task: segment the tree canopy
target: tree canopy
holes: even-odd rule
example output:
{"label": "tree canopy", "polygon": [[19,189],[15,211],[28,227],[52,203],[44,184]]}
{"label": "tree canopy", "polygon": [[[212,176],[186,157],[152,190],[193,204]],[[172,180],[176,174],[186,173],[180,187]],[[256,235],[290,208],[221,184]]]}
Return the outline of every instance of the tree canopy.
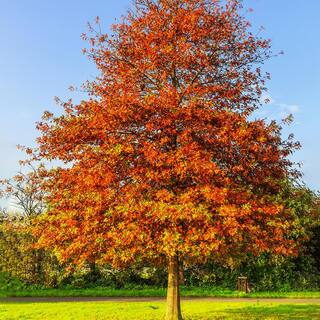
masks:
{"label": "tree canopy", "polygon": [[[278,196],[282,181],[298,174],[288,157],[299,145],[291,139],[282,140],[280,126],[274,122],[269,123],[262,119],[254,119],[253,112],[258,108],[268,75],[261,72],[260,65],[271,56],[270,41],[250,33],[250,25],[240,13],[242,8],[239,1],[175,0],[136,0],[134,8],[119,23],[115,24],[111,35],[104,34],[92,27],[91,36],[83,35],[92,44],[87,52],[101,73],[97,80],[84,84],[90,98],[78,104],[63,102],[64,112],[60,117],[47,112],[37,126],[40,131],[37,148],[31,151],[34,160],[59,160],[67,165],[43,171],[43,190],[48,191],[47,201],[50,205],[40,222],[37,231],[42,245],[55,248],[61,259],[80,263],[91,259],[122,266],[137,260],[170,263],[170,270],[176,270],[177,259],[191,262],[202,261],[209,257],[219,260],[239,258],[249,252],[255,254],[266,252],[293,254],[296,250],[295,242],[290,238],[293,216]],[[177,278],[168,279],[174,284]]]}

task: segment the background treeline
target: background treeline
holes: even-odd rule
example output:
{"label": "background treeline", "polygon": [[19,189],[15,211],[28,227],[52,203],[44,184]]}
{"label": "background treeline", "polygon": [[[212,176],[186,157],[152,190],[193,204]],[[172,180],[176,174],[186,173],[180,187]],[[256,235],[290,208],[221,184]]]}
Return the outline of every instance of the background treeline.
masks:
{"label": "background treeline", "polygon": [[[40,215],[44,207],[35,188],[30,188],[30,185],[36,185],[33,174],[4,182],[7,186],[5,193],[15,200],[17,205],[20,209],[19,213],[13,214],[1,209],[0,214],[0,289],[20,289],[31,286],[51,288],[59,288],[68,287],[73,288],[104,287],[123,288],[152,286],[165,287],[167,278],[165,269],[152,266],[140,265],[135,265],[123,270],[116,270],[107,265],[101,266],[91,262],[79,268],[60,264],[53,252],[35,248],[36,239],[31,235],[30,228],[35,218]],[[295,257],[286,257],[266,254],[258,257],[248,256],[244,261],[232,261],[227,265],[222,265],[211,260],[202,265],[189,265],[186,261],[181,269],[184,285],[201,287],[216,286],[234,289],[237,277],[241,275],[248,276],[252,290],[311,290],[320,288],[320,255],[319,196],[306,187],[286,182],[283,187],[282,197],[284,197],[287,206],[296,212],[296,225],[301,225],[306,240],[300,253]]]}

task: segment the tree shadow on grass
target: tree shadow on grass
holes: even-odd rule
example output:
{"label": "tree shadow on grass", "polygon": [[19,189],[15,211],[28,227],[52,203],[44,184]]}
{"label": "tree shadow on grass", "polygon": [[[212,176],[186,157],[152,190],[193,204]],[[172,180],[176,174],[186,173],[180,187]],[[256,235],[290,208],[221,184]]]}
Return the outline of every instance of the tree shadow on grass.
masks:
{"label": "tree shadow on grass", "polygon": [[234,315],[233,319],[291,319],[304,319],[313,320],[320,319],[320,304],[266,304],[260,305],[258,304],[237,309],[229,309],[225,311],[230,315],[233,314]]}

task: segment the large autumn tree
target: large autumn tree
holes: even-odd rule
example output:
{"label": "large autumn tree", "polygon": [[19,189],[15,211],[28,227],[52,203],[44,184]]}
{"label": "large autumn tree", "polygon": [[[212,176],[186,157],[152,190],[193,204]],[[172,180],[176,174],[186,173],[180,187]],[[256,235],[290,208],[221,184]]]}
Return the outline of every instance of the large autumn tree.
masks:
{"label": "large autumn tree", "polygon": [[281,181],[296,174],[288,157],[296,145],[292,140],[282,141],[280,128],[276,123],[253,119],[252,114],[259,106],[266,79],[258,66],[271,56],[270,42],[250,33],[250,25],[240,13],[242,9],[239,1],[197,0],[135,0],[134,8],[114,28],[111,36],[92,30],[93,36],[86,36],[92,45],[87,51],[99,70],[101,76],[85,85],[90,97],[78,104],[65,102],[62,116],[55,116],[46,111],[38,127],[40,134],[37,149],[33,150],[33,160],[58,160],[66,164],[43,172],[43,185],[49,205],[37,228],[40,244],[55,249],[61,259],[77,263],[95,261],[121,267],[136,261],[150,261],[157,264],[165,263],[168,267],[167,319],[181,319],[179,291],[179,261],[194,262],[204,261],[209,257],[219,260],[239,259],[247,253],[272,252],[282,254],[292,254],[297,249],[290,237],[291,222],[294,218],[277,196],[281,188]]}

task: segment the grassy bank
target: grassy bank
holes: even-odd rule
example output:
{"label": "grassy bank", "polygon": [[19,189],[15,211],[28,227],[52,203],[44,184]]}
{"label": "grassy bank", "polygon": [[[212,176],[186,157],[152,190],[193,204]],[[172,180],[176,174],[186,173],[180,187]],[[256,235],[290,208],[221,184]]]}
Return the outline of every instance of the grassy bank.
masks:
{"label": "grassy bank", "polygon": [[[98,302],[87,302],[85,303],[76,302],[72,303],[36,303],[38,304],[26,303],[19,304],[13,303],[0,303],[0,319],[7,320],[21,320],[25,319],[32,320],[54,320],[58,319],[63,320],[92,320],[96,319],[103,320],[109,319],[116,320],[151,320],[162,319],[165,311],[165,304],[160,302],[150,303],[151,302],[128,303]],[[257,304],[236,302],[232,303],[189,302],[183,302],[182,307],[185,320],[236,319],[320,319],[320,304],[307,304],[287,305],[272,303],[261,303]]]}
{"label": "grassy bank", "polygon": [[[79,296],[100,297],[164,297],[166,293],[165,288],[146,288],[136,289],[138,288],[126,289],[100,288],[76,289],[33,289],[29,289],[13,290],[14,289],[0,290],[0,297],[4,298],[7,297],[75,297]],[[187,297],[241,297],[264,298],[320,298],[320,291],[283,292],[255,292],[247,294],[232,290],[217,288],[199,288],[181,287],[181,295]]]}

